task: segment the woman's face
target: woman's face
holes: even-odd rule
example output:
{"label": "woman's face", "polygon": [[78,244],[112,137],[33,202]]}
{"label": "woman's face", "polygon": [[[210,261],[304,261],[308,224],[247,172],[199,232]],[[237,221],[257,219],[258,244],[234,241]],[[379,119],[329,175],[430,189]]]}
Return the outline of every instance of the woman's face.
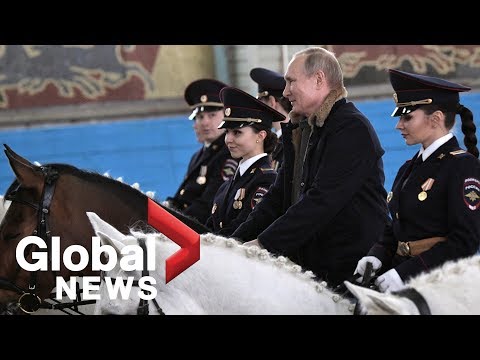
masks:
{"label": "woman's face", "polygon": [[437,125],[432,118],[432,116],[426,114],[421,108],[407,114],[400,116],[395,128],[399,130],[407,145],[422,144],[425,149],[438,138],[438,133],[436,130]]}
{"label": "woman's face", "polygon": [[263,141],[266,136],[266,132],[263,130],[258,133],[255,132],[253,128],[249,126],[247,126],[240,128],[226,129],[225,142],[233,158],[242,158],[245,160],[264,152]]}

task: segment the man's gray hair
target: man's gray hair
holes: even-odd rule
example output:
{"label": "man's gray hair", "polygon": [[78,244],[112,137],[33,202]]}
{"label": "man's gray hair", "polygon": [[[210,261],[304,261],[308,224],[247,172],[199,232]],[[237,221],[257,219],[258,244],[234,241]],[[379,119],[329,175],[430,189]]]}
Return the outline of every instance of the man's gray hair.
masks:
{"label": "man's gray hair", "polygon": [[334,89],[342,88],[344,86],[342,69],[334,53],[321,47],[310,47],[296,52],[293,56],[294,59],[300,56],[305,56],[304,69],[307,76],[313,75],[316,71],[320,70],[324,72],[328,83],[331,88]]}

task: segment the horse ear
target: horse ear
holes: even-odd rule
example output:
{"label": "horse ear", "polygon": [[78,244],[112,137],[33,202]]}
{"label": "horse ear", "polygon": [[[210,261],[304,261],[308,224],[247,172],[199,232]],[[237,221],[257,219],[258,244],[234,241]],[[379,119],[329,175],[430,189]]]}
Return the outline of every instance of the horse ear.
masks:
{"label": "horse ear", "polygon": [[345,281],[344,283],[350,292],[358,299],[361,309],[361,313],[366,313],[369,315],[397,315],[404,314],[402,303],[404,303],[401,299],[388,293],[383,293]]}
{"label": "horse ear", "polygon": [[99,217],[96,213],[92,212],[86,212],[87,217],[88,217],[93,228],[95,233],[99,236],[102,243],[113,246],[119,254],[121,249],[125,246],[122,242],[127,236],[123,234],[110,224]]}
{"label": "horse ear", "polygon": [[121,242],[112,238],[108,235],[100,231],[95,232],[100,239],[102,244],[105,245],[109,245],[113,247],[117,253],[117,254],[119,258],[125,255],[121,253],[121,251],[125,245]]}
{"label": "horse ear", "polygon": [[4,150],[8,158],[14,158],[26,164],[30,164],[30,162],[26,159],[14,152],[8,145],[4,144],[3,144],[5,148],[5,150]]}
{"label": "horse ear", "polygon": [[44,177],[40,170],[39,172],[39,167],[29,162],[29,161],[15,153],[8,145],[4,144],[5,149],[5,153],[9,161],[11,167],[14,172],[16,177],[20,184],[28,188],[35,188],[41,191],[44,181]]}

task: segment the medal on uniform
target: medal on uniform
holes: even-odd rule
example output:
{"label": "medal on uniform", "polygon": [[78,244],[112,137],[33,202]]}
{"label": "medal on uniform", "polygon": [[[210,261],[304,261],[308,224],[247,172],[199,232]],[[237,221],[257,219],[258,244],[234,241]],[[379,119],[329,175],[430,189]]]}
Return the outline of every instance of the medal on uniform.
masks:
{"label": "medal on uniform", "polygon": [[427,191],[431,189],[435,180],[433,178],[429,178],[421,185],[422,191],[418,194],[418,198],[421,202],[422,201],[426,200],[428,196]]}
{"label": "medal on uniform", "polygon": [[420,201],[424,201],[428,196],[426,192],[424,191],[423,191],[418,194],[418,198]]}
{"label": "medal on uniform", "polygon": [[200,185],[202,185],[206,183],[207,166],[206,165],[202,165],[200,169],[200,171],[199,175],[196,180],[196,182]]}
{"label": "medal on uniform", "polygon": [[242,188],[238,189],[235,195],[233,204],[233,208],[237,210],[241,209],[243,205],[242,200],[244,199],[245,195],[245,188]]}
{"label": "medal on uniform", "polygon": [[393,196],[393,192],[391,191],[390,191],[387,196],[387,202],[388,204],[391,200]]}

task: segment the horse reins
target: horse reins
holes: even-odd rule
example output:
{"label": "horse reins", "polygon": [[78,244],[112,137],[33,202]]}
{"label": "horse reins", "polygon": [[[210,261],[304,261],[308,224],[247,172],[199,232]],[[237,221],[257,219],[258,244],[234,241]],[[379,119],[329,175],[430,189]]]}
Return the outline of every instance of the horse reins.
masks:
{"label": "horse reins", "polygon": [[[147,250],[145,242],[145,238],[138,238],[137,242],[142,249],[143,255],[143,264],[144,266],[141,273],[141,277],[149,276],[149,272],[146,268],[147,264]],[[148,300],[140,299],[139,304],[137,310],[137,315],[148,315],[149,311]],[[165,314],[159,305],[155,298],[152,301],[159,315],[165,315]],[[139,287],[139,280],[134,280],[131,286]],[[101,275],[101,281],[105,281],[105,274],[102,270]],[[150,291],[141,289],[148,295],[150,295]],[[116,278],[112,278],[112,284],[115,283]],[[128,279],[122,279],[125,285]]]}
{"label": "horse reins", "polygon": [[[32,235],[37,236],[44,240],[47,245],[47,256],[50,263],[52,262],[51,245],[51,232],[49,228],[48,216],[55,189],[56,181],[59,176],[58,172],[53,168],[41,166],[40,169],[44,176],[44,187],[41,199],[38,205],[25,200],[16,198],[15,196],[21,184],[7,196],[6,200],[26,205],[36,210],[37,214],[37,226]],[[76,312],[81,314],[78,310],[78,305],[82,305],[95,303],[95,300],[80,300],[80,290],[77,285],[77,292],[76,301],[69,303],[64,303],[50,304],[43,301],[36,295],[37,283],[37,271],[31,271],[28,289],[24,289],[8,279],[0,277],[0,288],[7,290],[13,291],[21,295],[18,301],[18,307],[24,312],[28,314],[32,313],[42,308],[62,310],[64,308],[69,308],[73,307]],[[28,246],[28,254],[32,252],[35,245]],[[17,262],[17,273],[21,270],[20,266]],[[55,279],[55,273],[52,269],[52,273]]]}
{"label": "horse reins", "polygon": [[404,289],[397,291],[391,292],[391,294],[406,298],[413,302],[417,308],[421,316],[422,315],[431,315],[431,312],[429,307],[428,304],[425,299],[416,289],[412,288],[404,288]]}

